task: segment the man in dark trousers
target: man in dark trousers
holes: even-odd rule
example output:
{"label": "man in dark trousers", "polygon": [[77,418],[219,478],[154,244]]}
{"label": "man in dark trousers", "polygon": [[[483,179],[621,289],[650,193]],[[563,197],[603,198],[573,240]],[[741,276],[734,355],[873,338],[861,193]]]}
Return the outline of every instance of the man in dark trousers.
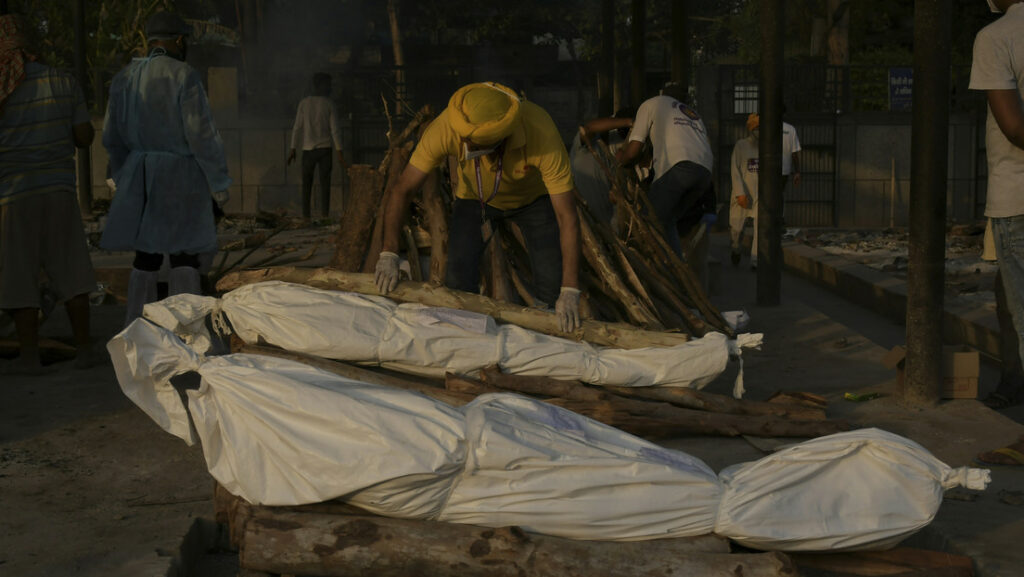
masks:
{"label": "man in dark trousers", "polygon": [[300,101],[297,112],[291,138],[291,148],[287,161],[289,165],[296,159],[296,149],[302,148],[302,213],[304,218],[309,218],[311,214],[311,200],[314,172],[319,169],[320,191],[319,206],[323,217],[329,217],[332,164],[332,144],[337,153],[339,165],[344,166],[341,138],[336,107],[330,98],[331,90],[331,76],[325,73],[316,73],[313,78],[314,94]]}

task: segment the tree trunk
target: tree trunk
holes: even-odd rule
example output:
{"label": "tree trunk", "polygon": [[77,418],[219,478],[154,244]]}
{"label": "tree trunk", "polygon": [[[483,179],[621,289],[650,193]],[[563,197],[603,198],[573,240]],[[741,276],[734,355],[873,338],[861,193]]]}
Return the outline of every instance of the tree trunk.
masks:
{"label": "tree trunk", "polygon": [[367,165],[352,165],[348,170],[351,191],[340,221],[340,227],[335,237],[335,252],[329,266],[348,272],[355,272],[361,269],[369,247],[370,232],[383,195],[383,178],[378,171]]}
{"label": "tree trunk", "polygon": [[494,529],[438,522],[396,519],[367,515],[329,515],[306,512],[283,511],[257,506],[246,523],[239,556],[241,567],[252,570],[315,576],[363,576],[384,577],[418,575],[437,577],[522,577],[563,577],[582,574],[595,577],[696,576],[762,577],[794,575],[796,570],[787,556],[777,552],[733,554],[722,551],[728,545],[714,537],[627,542],[578,541],[527,533],[516,527]]}
{"label": "tree trunk", "polygon": [[[594,344],[629,349],[653,346],[668,347],[686,343],[690,336],[680,333],[646,331],[626,324],[584,320],[582,328],[572,335],[560,331],[557,316],[546,311],[498,302],[476,294],[402,280],[387,297],[399,302],[417,302],[429,306],[455,308],[489,315],[499,322],[513,324],[542,333],[581,340]],[[324,289],[379,295],[371,274],[350,273],[324,268],[273,267],[227,273],[217,284],[217,291],[226,292],[247,284],[275,280],[306,285]]]}

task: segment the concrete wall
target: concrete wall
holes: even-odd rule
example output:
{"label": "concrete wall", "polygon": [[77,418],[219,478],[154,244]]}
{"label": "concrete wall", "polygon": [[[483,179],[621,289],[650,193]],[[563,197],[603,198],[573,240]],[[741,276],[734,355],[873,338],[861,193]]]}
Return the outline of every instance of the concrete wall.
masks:
{"label": "concrete wall", "polygon": [[[836,143],[835,208],[836,226],[844,228],[906,227],[909,222],[909,197],[911,189],[911,115],[905,114],[860,113],[843,115],[836,119]],[[979,156],[977,125],[972,114],[955,114],[950,117],[947,166],[947,219],[956,222],[970,222],[979,218],[978,203],[984,200],[984,177],[976,163]]]}

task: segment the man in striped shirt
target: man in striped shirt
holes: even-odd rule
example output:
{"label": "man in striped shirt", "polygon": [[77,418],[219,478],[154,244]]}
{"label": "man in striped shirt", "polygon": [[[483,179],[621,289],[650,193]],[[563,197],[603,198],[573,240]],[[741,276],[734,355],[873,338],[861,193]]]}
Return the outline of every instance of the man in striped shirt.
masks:
{"label": "man in striped shirt", "polygon": [[88,293],[95,289],[95,280],[75,193],[75,147],[86,147],[91,143],[94,133],[81,91],[73,77],[37,62],[26,46],[21,20],[16,15],[2,15],[0,19],[0,307],[13,317],[20,346],[20,357],[2,369],[7,372],[36,373],[41,371],[38,338],[40,301],[39,272],[45,272],[51,287],[64,302],[70,319],[78,354],[76,365],[83,367],[91,364]]}

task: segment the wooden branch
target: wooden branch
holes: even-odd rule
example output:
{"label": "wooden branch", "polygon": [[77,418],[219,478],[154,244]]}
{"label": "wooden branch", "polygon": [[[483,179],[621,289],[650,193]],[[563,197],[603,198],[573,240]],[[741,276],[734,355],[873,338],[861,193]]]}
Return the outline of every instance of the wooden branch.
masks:
{"label": "wooden branch", "polygon": [[604,251],[600,242],[590,227],[583,210],[578,210],[578,219],[581,236],[583,256],[594,270],[613,296],[620,302],[625,309],[632,323],[653,330],[664,330],[662,322],[652,310],[626,287],[617,271]]}
{"label": "wooden branch", "polygon": [[[430,306],[454,308],[490,315],[498,322],[513,324],[547,334],[578,339],[594,344],[629,349],[651,346],[674,346],[687,342],[690,337],[681,333],[646,331],[626,324],[584,320],[581,329],[570,335],[560,331],[557,317],[549,312],[495,301],[476,294],[402,280],[387,297],[399,302],[416,302]],[[216,285],[219,291],[226,292],[247,284],[275,280],[300,284],[325,289],[379,295],[371,274],[350,273],[329,269],[278,267],[277,268],[237,271],[227,275]]]}
{"label": "wooden branch", "polygon": [[623,271],[625,278],[631,288],[641,300],[652,310],[657,311],[653,301],[643,282],[636,273],[625,254],[623,245],[611,230],[610,226],[605,223],[597,223],[590,219],[591,228],[604,242],[613,251],[619,270]]}
{"label": "wooden branch", "polygon": [[626,254],[633,268],[637,270],[640,275],[647,279],[655,295],[671,306],[671,310],[682,318],[685,324],[684,328],[695,335],[702,336],[709,331],[707,324],[693,313],[689,305],[681,299],[676,289],[678,285],[662,274],[637,251],[632,248],[627,247]]}
{"label": "wooden branch", "polygon": [[545,395],[553,397],[543,401],[562,407],[633,434],[647,438],[665,438],[680,435],[703,435],[736,436],[745,435],[779,437],[816,437],[847,430],[850,426],[846,422],[817,420],[797,420],[772,414],[728,414],[689,409],[651,400],[640,400],[605,393],[567,381],[517,375],[503,375],[495,369],[484,369],[480,381],[463,376],[446,377],[446,388],[464,394],[481,394],[509,390],[532,395]]}
{"label": "wooden branch", "polygon": [[697,576],[717,576],[772,577],[796,574],[788,556],[777,552],[733,554],[722,552],[722,544],[710,537],[617,543],[572,540],[526,533],[515,527],[495,529],[449,523],[396,519],[366,515],[328,515],[306,512],[281,511],[271,507],[256,507],[247,521],[239,554],[240,564],[245,569],[314,576],[359,575],[385,577],[424,575],[435,577],[562,577],[582,574],[596,577]]}
{"label": "wooden branch", "polygon": [[417,282],[423,282],[418,248],[410,225],[403,225],[402,231],[406,249],[406,257],[410,267],[410,279]]}

